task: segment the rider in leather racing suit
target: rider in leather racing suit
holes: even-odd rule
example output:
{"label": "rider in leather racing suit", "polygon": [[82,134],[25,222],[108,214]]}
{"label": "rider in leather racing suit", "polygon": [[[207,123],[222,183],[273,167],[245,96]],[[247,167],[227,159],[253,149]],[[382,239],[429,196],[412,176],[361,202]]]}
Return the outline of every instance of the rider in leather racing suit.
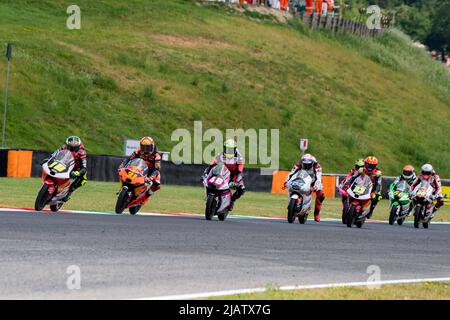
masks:
{"label": "rider in leather racing suit", "polygon": [[212,161],[208,167],[205,170],[202,176],[202,180],[204,180],[214,166],[215,167],[218,163],[223,163],[227,168],[230,172],[230,179],[236,189],[232,196],[231,203],[229,211],[232,211],[235,201],[241,197],[245,192],[245,187],[243,177],[244,164],[244,160],[242,156],[237,149],[237,145],[236,141],[232,139],[229,139],[225,141],[223,149],[223,153],[218,154]]}
{"label": "rider in leather racing suit", "polygon": [[325,197],[324,193],[322,189],[322,169],[320,165],[317,161],[315,157],[310,154],[304,154],[300,159],[298,163],[294,166],[289,175],[285,184],[289,181],[294,174],[303,169],[310,175],[313,180],[313,190],[316,194],[314,216],[316,222],[320,222],[320,213],[323,201],[324,201]]}

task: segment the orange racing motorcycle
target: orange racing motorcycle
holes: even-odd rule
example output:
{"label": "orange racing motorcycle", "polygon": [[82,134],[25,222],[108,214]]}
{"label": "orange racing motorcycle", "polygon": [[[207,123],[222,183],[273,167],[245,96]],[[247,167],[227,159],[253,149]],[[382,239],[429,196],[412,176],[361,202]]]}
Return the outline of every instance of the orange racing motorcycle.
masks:
{"label": "orange racing motorcycle", "polygon": [[121,214],[127,207],[132,215],[136,214],[140,209],[149,199],[146,195],[148,189],[151,185],[147,187],[146,179],[149,169],[145,161],[139,158],[136,158],[129,161],[127,165],[119,170],[120,184],[121,189],[118,194],[115,210],[116,214]]}

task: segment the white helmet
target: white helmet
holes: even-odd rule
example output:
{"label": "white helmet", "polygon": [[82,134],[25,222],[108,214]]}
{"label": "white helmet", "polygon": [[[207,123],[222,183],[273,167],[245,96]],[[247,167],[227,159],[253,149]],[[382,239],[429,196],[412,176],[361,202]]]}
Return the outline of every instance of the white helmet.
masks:
{"label": "white helmet", "polygon": [[422,175],[427,176],[431,175],[432,174],[434,170],[432,165],[430,164],[425,164],[421,167],[421,171]]}
{"label": "white helmet", "polygon": [[316,162],[317,164],[316,158],[310,154],[306,154],[302,156],[301,160],[302,168],[306,170],[310,170],[313,166]]}

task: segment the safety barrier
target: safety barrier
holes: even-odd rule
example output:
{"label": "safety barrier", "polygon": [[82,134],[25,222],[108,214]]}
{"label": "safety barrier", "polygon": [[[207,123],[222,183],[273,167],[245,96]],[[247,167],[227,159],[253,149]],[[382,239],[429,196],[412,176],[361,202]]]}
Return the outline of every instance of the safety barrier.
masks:
{"label": "safety barrier", "polygon": [[[0,149],[0,177],[40,177],[42,173],[41,162],[46,158],[50,157],[51,153],[46,151],[20,150],[10,150]],[[163,161],[161,169],[161,180],[162,184],[175,185],[180,185],[201,186],[200,178],[206,166],[198,164],[182,164],[178,165],[168,161]],[[287,194],[287,190],[282,188],[290,171],[274,171],[272,175],[261,175],[260,169],[254,168],[246,168],[243,172],[247,190],[251,191],[270,192],[276,194]],[[120,156],[100,155],[88,155],[88,180],[111,182],[118,182],[117,168],[125,158]],[[333,198],[339,195],[338,185],[345,177],[345,175],[335,174],[325,174],[323,177],[323,190],[327,198]],[[395,177],[382,177],[382,194],[384,198],[388,198],[388,193],[389,187]],[[450,205],[450,180],[442,180],[443,189],[443,193],[446,205]]]}

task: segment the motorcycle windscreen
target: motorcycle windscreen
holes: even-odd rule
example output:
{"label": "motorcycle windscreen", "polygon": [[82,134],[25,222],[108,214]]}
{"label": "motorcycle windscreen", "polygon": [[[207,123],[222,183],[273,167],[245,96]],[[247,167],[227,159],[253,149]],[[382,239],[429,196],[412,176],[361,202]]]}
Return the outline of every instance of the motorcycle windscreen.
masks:
{"label": "motorcycle windscreen", "polygon": [[75,162],[71,152],[68,150],[61,150],[56,153],[48,162],[48,167],[51,172],[58,174],[67,173],[73,167]]}
{"label": "motorcycle windscreen", "polygon": [[368,196],[370,197],[371,190],[373,185],[370,179],[367,175],[361,175],[356,178],[356,179],[351,188],[354,194],[360,198],[365,198]]}
{"label": "motorcycle windscreen", "polygon": [[142,176],[147,176],[149,171],[149,169],[146,163],[143,159],[137,158],[136,159],[132,159],[127,165],[127,170],[131,171],[137,175]]}
{"label": "motorcycle windscreen", "polygon": [[401,181],[396,187],[396,191],[402,192],[404,193],[408,193],[410,192],[410,188],[406,181]]}

